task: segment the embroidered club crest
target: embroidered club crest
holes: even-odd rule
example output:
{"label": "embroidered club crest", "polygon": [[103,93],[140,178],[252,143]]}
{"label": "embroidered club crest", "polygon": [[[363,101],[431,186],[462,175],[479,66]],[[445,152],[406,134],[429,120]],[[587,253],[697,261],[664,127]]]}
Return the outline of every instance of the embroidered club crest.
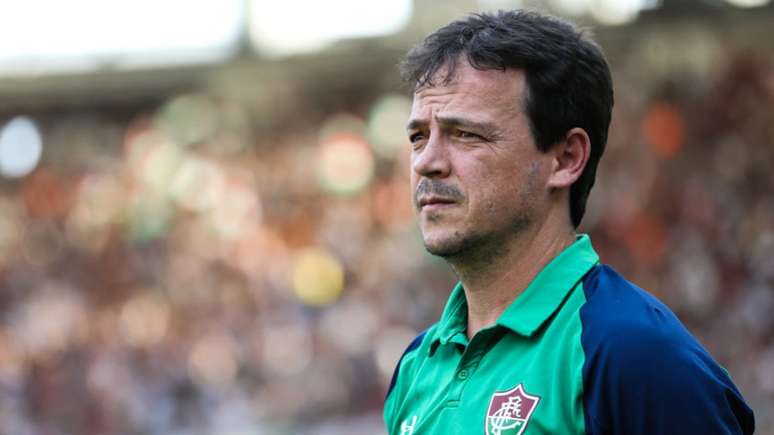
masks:
{"label": "embroidered club crest", "polygon": [[495,392],[492,396],[485,421],[485,433],[488,435],[521,435],[525,430],[530,417],[539,402],[540,397],[531,395],[525,392],[522,384],[518,384],[517,386],[510,390],[502,392]]}

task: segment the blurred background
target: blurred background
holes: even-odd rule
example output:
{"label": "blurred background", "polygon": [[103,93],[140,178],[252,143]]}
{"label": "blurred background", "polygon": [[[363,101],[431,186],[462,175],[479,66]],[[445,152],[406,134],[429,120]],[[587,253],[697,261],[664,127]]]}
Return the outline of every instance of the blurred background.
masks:
{"label": "blurred background", "polygon": [[429,32],[467,12],[528,6],[568,17],[591,28],[608,55],[614,73],[616,102],[609,143],[581,230],[590,234],[603,260],[666,302],[730,373],[757,414],[759,435],[774,434],[774,64],[774,7],[766,0],[356,1],[247,0],[7,1],[0,3],[0,407],[0,433],[9,435],[208,434],[382,434],[381,403],[396,361],[411,338],[437,320],[454,279],[445,263],[424,253],[410,204],[405,129],[411,92],[399,82],[396,65],[400,56]]}

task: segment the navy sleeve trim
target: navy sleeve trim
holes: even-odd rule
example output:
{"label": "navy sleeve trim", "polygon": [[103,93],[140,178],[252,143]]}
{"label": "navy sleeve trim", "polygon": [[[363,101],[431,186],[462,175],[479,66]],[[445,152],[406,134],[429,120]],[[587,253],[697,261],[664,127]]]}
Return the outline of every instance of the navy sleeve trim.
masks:
{"label": "navy sleeve trim", "polygon": [[405,356],[410,352],[418,348],[421,344],[428,330],[425,330],[416,337],[411,342],[406,349],[399,360],[393,373],[389,387],[387,392],[385,396],[385,401],[389,396],[396,384],[401,364]]}
{"label": "navy sleeve trim", "polygon": [[580,312],[582,327],[581,341],[586,359],[582,368],[586,433],[595,435],[611,434],[644,435],[658,433],[701,434],[705,435],[752,434],[755,426],[753,413],[728,375],[686,329],[669,309],[654,297],[627,281],[607,266],[597,266],[582,280],[586,301]]}

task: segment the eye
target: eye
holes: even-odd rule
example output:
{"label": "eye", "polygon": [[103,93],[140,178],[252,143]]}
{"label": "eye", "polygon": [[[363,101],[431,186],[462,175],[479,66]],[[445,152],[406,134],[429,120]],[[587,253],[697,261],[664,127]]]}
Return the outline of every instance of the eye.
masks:
{"label": "eye", "polygon": [[425,137],[423,133],[419,132],[416,132],[409,135],[409,139],[412,144],[414,144],[424,139]]}
{"label": "eye", "polygon": [[483,137],[477,134],[472,132],[459,130],[457,133],[458,138],[469,139],[483,139]]}

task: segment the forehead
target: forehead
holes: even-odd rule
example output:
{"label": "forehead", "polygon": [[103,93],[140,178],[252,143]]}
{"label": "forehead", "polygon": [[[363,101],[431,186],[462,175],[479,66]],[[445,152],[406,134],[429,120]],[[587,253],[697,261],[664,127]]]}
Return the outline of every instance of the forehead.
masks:
{"label": "forehead", "polygon": [[492,116],[500,117],[510,114],[514,116],[522,112],[525,83],[524,70],[514,69],[498,70],[494,69],[484,70],[474,69],[464,58],[457,62],[456,69],[447,84],[443,81],[448,70],[444,67],[440,68],[431,81],[436,85],[419,87],[415,92],[412,109],[412,120],[445,114],[456,115],[464,112],[469,115]]}

